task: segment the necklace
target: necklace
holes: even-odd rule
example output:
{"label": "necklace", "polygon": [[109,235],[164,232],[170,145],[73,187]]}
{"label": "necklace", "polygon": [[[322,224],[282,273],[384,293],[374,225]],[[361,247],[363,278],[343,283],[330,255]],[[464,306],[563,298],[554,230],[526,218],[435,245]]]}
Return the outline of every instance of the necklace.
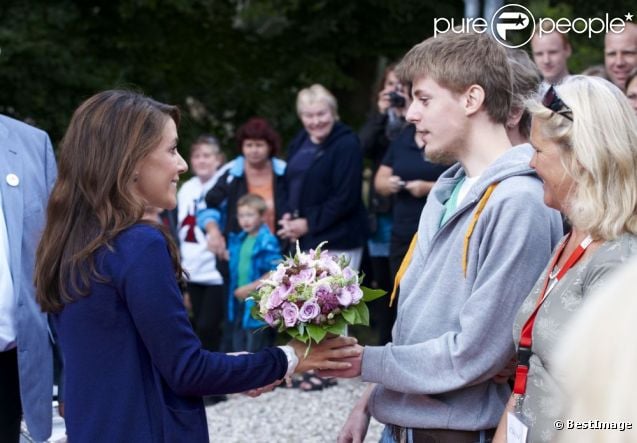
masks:
{"label": "necklace", "polygon": [[[581,243],[579,247],[584,249],[585,250],[593,241],[592,237],[588,234]],[[554,280],[560,272],[561,268],[557,268],[557,263],[549,274],[549,280]]]}

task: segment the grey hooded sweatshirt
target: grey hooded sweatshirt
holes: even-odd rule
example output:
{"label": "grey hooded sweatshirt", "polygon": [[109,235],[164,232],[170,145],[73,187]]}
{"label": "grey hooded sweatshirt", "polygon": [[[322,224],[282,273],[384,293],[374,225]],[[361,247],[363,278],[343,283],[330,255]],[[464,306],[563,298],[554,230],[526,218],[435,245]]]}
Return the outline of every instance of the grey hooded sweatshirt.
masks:
{"label": "grey hooded sweatshirt", "polygon": [[[560,214],[544,205],[542,183],[529,166],[533,149],[526,143],[507,150],[483,173],[451,217],[441,226],[445,205],[455,186],[466,174],[460,165],[453,166],[442,175],[431,191],[420,218],[417,244],[410,264],[400,284],[397,319],[393,329],[393,342],[381,347],[366,347],[363,354],[362,377],[364,381],[377,383],[368,405],[371,413],[379,422],[414,428],[469,430],[489,429],[497,425],[510,394],[509,385],[493,383],[492,377],[508,364],[515,352],[511,332],[515,314],[549,260],[552,250],[563,234]],[[469,241],[466,277],[462,269],[464,240],[478,203],[491,183],[498,183],[477,221]]]}

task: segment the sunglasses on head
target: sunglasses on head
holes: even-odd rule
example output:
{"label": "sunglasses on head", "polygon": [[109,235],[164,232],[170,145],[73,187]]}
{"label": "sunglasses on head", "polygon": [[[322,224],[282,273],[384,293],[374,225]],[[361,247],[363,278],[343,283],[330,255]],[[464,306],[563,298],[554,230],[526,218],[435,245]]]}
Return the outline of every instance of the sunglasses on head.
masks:
{"label": "sunglasses on head", "polygon": [[543,98],[542,103],[544,106],[555,113],[563,116],[573,122],[573,115],[572,111],[561,99],[558,95],[554,87],[550,86]]}

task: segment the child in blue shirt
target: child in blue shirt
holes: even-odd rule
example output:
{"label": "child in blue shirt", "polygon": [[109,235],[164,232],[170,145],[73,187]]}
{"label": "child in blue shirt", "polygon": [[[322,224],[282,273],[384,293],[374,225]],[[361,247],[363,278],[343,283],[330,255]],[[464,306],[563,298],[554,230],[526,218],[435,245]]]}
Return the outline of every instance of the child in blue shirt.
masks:
{"label": "child in blue shirt", "polygon": [[273,345],[276,333],[262,321],[252,318],[250,313],[254,303],[252,299],[246,300],[258,287],[262,278],[277,266],[282,257],[280,248],[277,238],[273,235],[264,221],[264,214],[266,210],[266,201],[261,197],[254,194],[246,194],[239,199],[237,205],[237,218],[242,231],[238,233],[230,233],[228,240],[229,266],[230,271],[228,305],[228,321],[232,325],[233,351],[243,351],[254,352]]}

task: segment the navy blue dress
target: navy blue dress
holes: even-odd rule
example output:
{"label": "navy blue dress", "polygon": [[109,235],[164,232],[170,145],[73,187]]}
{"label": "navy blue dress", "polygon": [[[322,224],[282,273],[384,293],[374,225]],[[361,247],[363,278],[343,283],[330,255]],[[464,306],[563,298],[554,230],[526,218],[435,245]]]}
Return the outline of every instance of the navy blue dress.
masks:
{"label": "navy blue dress", "polygon": [[114,250],[103,248],[96,254],[96,267],[99,273],[109,278],[109,282],[91,281],[89,295],[66,305],[62,312],[54,317],[65,362],[65,419],[70,442],[208,442],[208,430],[202,396],[239,392],[266,385],[284,376],[287,368],[286,356],[279,348],[270,348],[254,354],[234,356],[206,351],[192,330],[177,283],[165,239],[158,229],[140,223],[119,234],[113,242]]}

